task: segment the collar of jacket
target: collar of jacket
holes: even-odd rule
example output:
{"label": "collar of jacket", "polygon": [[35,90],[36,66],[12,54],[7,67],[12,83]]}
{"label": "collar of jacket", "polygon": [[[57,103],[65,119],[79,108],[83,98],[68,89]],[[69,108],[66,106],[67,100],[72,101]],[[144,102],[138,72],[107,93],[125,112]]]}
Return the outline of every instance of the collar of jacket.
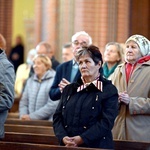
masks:
{"label": "collar of jacket", "polygon": [[[99,80],[99,78],[96,79],[93,81],[89,83],[84,83],[84,80],[82,79],[82,76],[78,83],[81,84],[78,86],[78,88],[77,88],[77,92],[79,92],[82,91],[84,89],[87,88],[88,90],[89,88],[91,89],[90,87],[95,87],[102,92],[103,91],[103,83]],[[79,82],[80,82],[80,83]]]}
{"label": "collar of jacket", "polygon": [[39,80],[36,74],[34,73],[33,79],[36,81],[41,82],[44,80],[46,80],[50,78],[54,78],[55,74],[55,71],[53,69],[49,69],[49,71],[48,69],[40,80]]}

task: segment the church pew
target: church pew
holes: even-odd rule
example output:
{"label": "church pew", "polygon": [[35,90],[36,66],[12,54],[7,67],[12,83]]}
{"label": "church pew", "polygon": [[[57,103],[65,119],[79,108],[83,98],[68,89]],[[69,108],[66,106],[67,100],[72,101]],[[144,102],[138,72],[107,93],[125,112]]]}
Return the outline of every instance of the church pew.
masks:
{"label": "church pew", "polygon": [[5,132],[13,132],[28,133],[32,133],[43,134],[47,134],[54,135],[53,127],[40,126],[36,126],[22,125],[7,124],[3,125],[5,126]]}
{"label": "church pew", "polygon": [[7,118],[6,122],[5,123],[5,124],[9,124],[22,125],[28,125],[43,126],[50,126],[48,127],[52,126],[52,122],[51,121],[43,120],[23,120],[12,118]]}
{"label": "church pew", "polygon": [[[41,144],[54,145],[58,145],[58,141],[56,137],[53,135],[37,134],[29,133],[31,134],[25,133],[20,133],[6,132],[5,135],[5,139],[4,137],[3,141],[12,142],[29,143]],[[114,140],[114,149],[117,150],[150,150],[150,143],[146,142],[127,141],[119,140]]]}
{"label": "church pew", "polygon": [[43,134],[27,133],[23,133],[9,132],[5,132],[5,138],[1,140],[5,141],[12,142],[29,143],[42,144],[54,145],[58,145],[59,144],[57,138],[53,135]]}
{"label": "church pew", "polygon": [[9,112],[7,118],[18,118],[19,120],[19,113]]}
{"label": "church pew", "polygon": [[[0,141],[0,150],[101,150],[103,149],[93,148],[88,148],[72,147],[74,148],[68,147],[55,145],[39,144],[23,143],[16,142],[12,142]],[[141,145],[144,145],[140,142],[139,141],[137,146],[136,144],[138,143],[136,142],[130,142],[130,144],[128,142],[122,141],[121,142],[122,147],[118,148],[120,147],[116,147],[113,149],[118,150],[150,150],[150,147],[145,147],[147,146],[142,147]],[[131,146],[131,143],[134,145],[135,146]],[[117,144],[119,144],[118,142],[120,141],[118,141]],[[128,143],[129,145],[127,145]],[[141,147],[138,147],[139,146]]]}
{"label": "church pew", "polygon": [[13,112],[14,113],[19,111],[19,107],[20,97],[15,97],[15,99],[12,107],[9,111],[9,112]]}
{"label": "church pew", "polygon": [[8,142],[0,141],[0,150],[103,150],[101,149],[88,148],[72,147],[59,146],[53,145],[37,144],[23,143],[12,142]]}
{"label": "church pew", "polygon": [[115,150],[150,150],[150,142],[143,142],[133,141],[119,140],[114,140],[114,144]]}

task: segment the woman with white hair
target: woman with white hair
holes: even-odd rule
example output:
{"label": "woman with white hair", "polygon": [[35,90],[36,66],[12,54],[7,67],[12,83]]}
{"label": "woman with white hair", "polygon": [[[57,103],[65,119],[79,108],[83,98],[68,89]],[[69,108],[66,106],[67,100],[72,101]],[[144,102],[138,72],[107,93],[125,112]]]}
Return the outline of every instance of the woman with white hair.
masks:
{"label": "woman with white hair", "polygon": [[114,139],[141,141],[143,141],[150,142],[150,87],[150,42],[148,39],[141,35],[134,35],[130,37],[129,37],[126,42],[125,55],[125,63],[122,64],[118,66],[118,67],[115,71],[112,77],[112,81],[115,86],[117,87],[119,94],[120,112],[118,116],[115,121],[115,124],[113,130],[113,135]]}

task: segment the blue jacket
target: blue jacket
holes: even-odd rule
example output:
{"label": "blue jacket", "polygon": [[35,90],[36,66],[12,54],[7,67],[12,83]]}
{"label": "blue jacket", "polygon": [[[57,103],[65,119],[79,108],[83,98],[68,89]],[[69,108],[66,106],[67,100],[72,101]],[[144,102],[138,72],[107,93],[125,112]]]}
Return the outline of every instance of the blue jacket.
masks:
{"label": "blue jacket", "polygon": [[[56,69],[56,73],[53,84],[49,93],[49,95],[52,100],[56,100],[60,99],[61,95],[61,93],[59,89],[58,85],[62,79],[63,78],[68,79],[66,80],[70,81],[72,68],[73,62],[73,60],[70,61],[66,62],[65,62],[59,65]],[[77,81],[78,77],[79,79],[81,75],[79,69],[74,79],[74,81]]]}
{"label": "blue jacket", "polygon": [[0,138],[3,138],[4,136],[4,124],[7,117],[8,111],[12,106],[14,101],[14,90],[15,74],[13,65],[9,62],[6,55],[4,51],[0,50]]}
{"label": "blue jacket", "polygon": [[83,84],[81,80],[77,83],[73,83],[65,87],[63,91],[61,99],[59,104],[53,117],[53,125],[55,134],[59,141],[62,146],[63,144],[62,139],[66,136],[72,137],[75,136],[81,136],[84,142],[85,143],[79,146],[82,147],[101,148],[108,149],[112,149],[113,147],[113,140],[111,131],[113,127],[114,123],[114,121],[118,113],[118,94],[117,90],[113,84],[109,81],[105,79],[103,79],[103,90],[101,91],[97,89],[93,83],[92,83],[80,92],[77,92],[78,87]]}

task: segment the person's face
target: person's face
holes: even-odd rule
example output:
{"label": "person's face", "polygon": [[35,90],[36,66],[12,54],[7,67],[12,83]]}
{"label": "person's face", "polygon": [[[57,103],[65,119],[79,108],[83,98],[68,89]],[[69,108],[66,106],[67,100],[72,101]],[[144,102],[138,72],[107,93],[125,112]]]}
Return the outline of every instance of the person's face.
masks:
{"label": "person's face", "polygon": [[77,51],[79,51],[77,50],[81,48],[89,45],[89,38],[88,37],[84,35],[81,35],[79,36],[74,40],[72,44],[74,57],[76,54]]}
{"label": "person's face", "polygon": [[51,59],[53,55],[53,51],[48,52],[45,47],[44,45],[38,45],[36,48],[37,54],[44,54],[50,58]]}
{"label": "person's face", "polygon": [[125,52],[125,60],[130,63],[135,63],[138,59],[142,57],[142,54],[141,54],[139,46],[133,41],[129,41],[126,45]]}
{"label": "person's face", "polygon": [[120,59],[119,53],[116,46],[114,45],[109,45],[104,52],[104,61],[108,63],[114,63],[118,62],[121,58]]}
{"label": "person's face", "polygon": [[101,62],[99,62],[96,66],[95,63],[91,57],[87,54],[83,56],[80,56],[79,61],[78,59],[79,67],[81,74],[85,81],[90,82],[94,80],[96,77],[97,79],[98,73],[99,75],[99,70],[101,66]]}
{"label": "person's face", "polygon": [[62,56],[63,62],[69,61],[69,60],[73,59],[74,55],[73,57],[73,52],[72,47],[68,48],[63,48],[62,52]]}
{"label": "person's face", "polygon": [[22,40],[20,36],[19,36],[17,37],[16,38],[16,43],[17,45],[22,43]]}
{"label": "person's face", "polygon": [[47,70],[47,68],[45,64],[41,61],[41,58],[36,58],[34,61],[33,68],[36,75],[40,78],[42,77]]}

